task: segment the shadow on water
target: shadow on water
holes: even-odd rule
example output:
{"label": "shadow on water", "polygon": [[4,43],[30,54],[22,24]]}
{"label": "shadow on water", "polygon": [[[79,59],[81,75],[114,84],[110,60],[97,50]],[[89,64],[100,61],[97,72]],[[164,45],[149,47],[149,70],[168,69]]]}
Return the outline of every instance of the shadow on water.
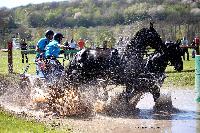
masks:
{"label": "shadow on water", "polygon": [[101,113],[102,115],[111,117],[116,118],[122,118],[139,119],[146,119],[163,120],[200,120],[200,113],[195,111],[189,111],[179,110],[175,108],[173,108],[173,112],[159,111],[158,112],[153,109],[136,109],[131,111],[131,109],[124,111],[125,110],[121,111],[113,112],[112,111],[104,113]]}

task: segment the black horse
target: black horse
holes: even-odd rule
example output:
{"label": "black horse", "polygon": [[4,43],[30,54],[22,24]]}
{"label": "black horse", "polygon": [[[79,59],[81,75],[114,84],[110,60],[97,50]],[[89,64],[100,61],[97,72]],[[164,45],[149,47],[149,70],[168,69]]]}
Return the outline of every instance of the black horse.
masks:
{"label": "black horse", "polygon": [[[123,78],[121,78],[121,73],[123,73],[130,77],[130,75],[134,75],[133,73],[141,73],[143,69],[141,69],[141,72],[139,70],[139,68],[143,68],[143,67],[139,66],[142,64],[143,60],[143,51],[145,51],[147,46],[150,46],[158,51],[162,50],[165,45],[163,44],[161,39],[159,35],[153,27],[153,23],[150,23],[150,28],[144,28],[137,32],[135,36],[127,45],[123,53],[118,55],[118,51],[115,49],[86,49],[82,50],[78,53],[77,54],[70,63],[70,64],[67,70],[68,75],[72,76],[71,80],[78,80],[79,83],[92,81],[90,80],[94,79],[99,78],[106,78],[110,79],[111,78],[114,80],[123,80]],[[132,80],[132,78],[129,79]],[[117,76],[119,75],[120,77]]]}
{"label": "black horse", "polygon": [[[66,72],[71,82],[76,84],[89,83],[95,80],[100,79],[111,82],[111,83],[125,85],[126,87],[126,95],[128,100],[133,96],[135,92],[143,91],[146,92],[145,87],[149,87],[150,83],[143,83],[143,79],[147,79],[152,80],[152,76],[148,75],[157,75],[155,79],[160,76],[156,74],[159,73],[163,74],[169,61],[174,66],[176,70],[181,70],[182,63],[182,59],[176,56],[180,54],[174,55],[174,53],[179,53],[179,45],[166,46],[161,39],[159,35],[153,27],[153,24],[151,23],[149,28],[144,28],[138,31],[134,37],[130,41],[126,47],[124,52],[122,54],[118,54],[118,51],[115,49],[85,49],[80,51],[73,59],[70,63],[68,68]],[[147,46],[152,47],[155,51],[154,55],[149,56],[148,59],[144,59],[143,51],[145,51]],[[156,88],[150,88],[146,90],[153,94],[155,102],[159,95],[159,90]]]}
{"label": "black horse", "polygon": [[183,62],[181,57],[182,55],[182,50],[180,47],[180,41],[178,41],[175,43],[171,42],[170,44],[164,46],[166,47],[160,52],[156,51],[150,55],[148,57],[143,63],[145,65],[143,69],[143,72],[138,75],[137,74],[137,79],[134,80],[135,83],[134,84],[130,84],[130,86],[127,86],[126,91],[129,95],[130,94],[127,98],[129,100],[136,95],[137,95],[141,96],[143,93],[148,92],[152,93],[155,102],[159,98],[160,94],[160,88],[162,85],[166,76],[165,75],[165,70],[166,68],[169,64],[174,66],[174,67],[177,71],[181,71],[183,68]]}

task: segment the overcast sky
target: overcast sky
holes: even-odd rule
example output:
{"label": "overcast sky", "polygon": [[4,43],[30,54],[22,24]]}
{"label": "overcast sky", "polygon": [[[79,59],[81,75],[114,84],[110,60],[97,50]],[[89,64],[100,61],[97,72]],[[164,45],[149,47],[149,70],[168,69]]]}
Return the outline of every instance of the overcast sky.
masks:
{"label": "overcast sky", "polygon": [[24,5],[31,4],[29,3],[35,4],[47,2],[51,2],[56,1],[56,2],[59,1],[67,1],[65,0],[0,0],[0,7],[4,7],[11,8]]}

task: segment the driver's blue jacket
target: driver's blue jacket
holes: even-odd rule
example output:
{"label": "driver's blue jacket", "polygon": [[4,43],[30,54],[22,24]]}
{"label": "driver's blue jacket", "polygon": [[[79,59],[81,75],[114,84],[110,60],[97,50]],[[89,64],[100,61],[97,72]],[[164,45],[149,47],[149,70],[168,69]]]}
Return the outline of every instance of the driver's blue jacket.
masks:
{"label": "driver's blue jacket", "polygon": [[54,40],[48,44],[46,48],[45,56],[48,57],[52,57],[52,56],[57,58],[59,55],[60,51],[60,47],[58,46],[59,42],[55,40]]}
{"label": "driver's blue jacket", "polygon": [[[46,48],[47,44],[48,46],[49,40],[46,38],[41,38],[37,43],[37,45],[41,51],[45,52]],[[38,58],[39,57],[41,53],[37,52],[36,58],[37,57]]]}

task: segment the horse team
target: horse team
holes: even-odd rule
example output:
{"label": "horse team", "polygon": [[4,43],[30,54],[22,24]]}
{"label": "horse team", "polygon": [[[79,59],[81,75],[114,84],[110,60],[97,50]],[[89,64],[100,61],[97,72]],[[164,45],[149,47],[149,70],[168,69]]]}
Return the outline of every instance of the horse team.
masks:
{"label": "horse team", "polygon": [[[140,97],[146,92],[150,92],[153,96],[155,103],[160,96],[160,89],[166,77],[165,75],[165,71],[168,65],[174,66],[175,71],[181,71],[183,68],[183,62],[181,57],[183,54],[182,50],[180,47],[181,42],[179,41],[170,43],[166,45],[162,40],[157,32],[154,28],[152,23],[150,23],[150,27],[140,29],[131,40],[127,42],[124,48],[121,53],[116,48],[108,49],[90,49],[92,48],[83,49],[77,53],[71,61],[66,69],[62,68],[54,61],[49,61],[49,69],[45,72],[48,81],[52,82],[57,81],[53,79],[61,79],[65,81],[65,84],[69,84],[78,87],[84,84],[90,85],[92,83],[98,83],[100,80],[104,82],[104,88],[108,85],[121,85],[126,87],[125,91],[121,93],[125,97],[127,104],[136,95]],[[147,56],[146,57],[144,53],[149,46],[155,51]]]}
{"label": "horse team", "polygon": [[[168,64],[173,65],[175,70],[180,71],[183,69],[183,62],[181,57],[182,55],[182,50],[179,46],[181,42],[179,41],[167,45],[161,40],[160,36],[154,28],[151,22],[149,28],[143,28],[137,32],[133,38],[128,42],[125,48],[122,53],[119,53],[117,49],[108,49],[104,50],[100,49],[84,49],[77,53],[70,63],[66,71],[66,79],[70,81],[70,83],[76,86],[80,86],[83,84],[89,84],[92,82],[98,82],[99,79],[101,79],[107,84],[123,85],[127,88],[123,93],[126,98],[126,101],[129,102],[134,96],[139,94],[142,95],[143,93],[150,92],[153,96],[155,102],[160,96],[160,88],[162,85],[166,76],[165,75],[165,70]],[[143,50],[144,52],[149,45],[155,51],[145,58],[144,56]]]}

